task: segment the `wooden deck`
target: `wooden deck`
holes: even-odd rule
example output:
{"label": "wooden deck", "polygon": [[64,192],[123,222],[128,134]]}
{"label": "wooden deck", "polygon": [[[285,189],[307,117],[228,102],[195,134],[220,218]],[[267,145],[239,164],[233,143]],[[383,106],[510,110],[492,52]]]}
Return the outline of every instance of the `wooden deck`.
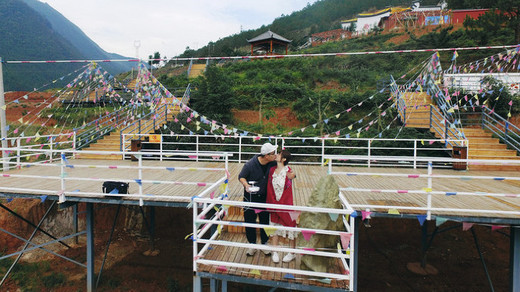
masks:
{"label": "wooden deck", "polygon": [[[443,170],[435,169],[433,173],[437,175],[446,174],[455,175],[455,178],[433,178],[433,190],[447,192],[482,192],[482,196],[433,195],[432,206],[442,208],[479,209],[511,211],[520,211],[520,182],[511,180],[498,180],[492,179],[482,180],[465,178],[466,176],[519,177],[518,172],[468,171]],[[188,204],[192,196],[199,194],[211,184],[223,176],[223,171],[202,171],[173,169],[183,167],[194,168],[198,167],[223,168],[224,164],[220,162],[160,161],[143,160],[143,166],[159,168],[143,170],[143,180],[157,181],[204,182],[208,185],[194,185],[151,183],[143,183],[143,193],[162,196],[159,201]],[[93,196],[101,203],[110,201],[101,192],[102,180],[130,180],[130,194],[138,193],[138,183],[134,181],[138,176],[137,162],[131,161],[71,160],[68,164],[75,166],[66,168],[66,191],[97,192],[100,196]],[[38,189],[58,193],[60,189],[60,167],[42,165],[4,172],[0,179],[0,195],[6,198],[19,193],[36,198],[49,193],[34,191]],[[420,190],[427,187],[427,178],[402,177],[335,175],[336,180],[341,188],[351,187],[373,189]],[[225,274],[231,277],[244,277],[262,280],[287,282],[329,288],[345,289],[348,285],[348,281],[333,281],[329,284],[295,275],[296,279],[286,279],[282,273],[267,272],[253,273],[249,269],[231,268],[224,270],[200,264],[199,271],[214,274]],[[397,206],[426,206],[426,194],[366,192],[345,191],[346,198],[352,204],[392,205]],[[247,256],[244,248],[216,246],[204,255],[204,259],[258,265],[299,269],[299,258],[288,264],[284,263],[274,264],[270,257],[259,251],[253,256]],[[319,166],[293,165],[297,177],[294,181],[295,204],[305,206],[318,180],[327,173],[327,168]],[[455,218],[479,219],[483,222],[496,222],[502,219],[520,222],[520,215],[480,214],[452,211],[454,212],[433,212],[432,215]],[[370,168],[334,167],[333,171],[421,174],[426,174],[427,169]],[[237,178],[243,164],[230,163],[229,200],[242,201],[243,190]],[[246,238],[241,227],[233,226],[224,230],[218,239],[246,243]],[[230,208],[226,220],[242,222],[243,218],[241,208]],[[511,194],[510,196],[497,198],[487,196],[483,193],[496,193]],[[15,177],[15,175],[36,176],[47,176],[42,178]],[[66,195],[68,199],[83,197],[73,193]],[[398,209],[401,214],[414,215],[414,212]],[[99,165],[103,168],[79,167],[79,166]],[[6,187],[19,188],[15,191],[4,191]],[[387,213],[388,209],[370,210],[376,212]],[[76,182],[76,177],[87,178]],[[144,201],[157,200],[144,197]],[[342,269],[340,265],[338,260],[338,269]]]}

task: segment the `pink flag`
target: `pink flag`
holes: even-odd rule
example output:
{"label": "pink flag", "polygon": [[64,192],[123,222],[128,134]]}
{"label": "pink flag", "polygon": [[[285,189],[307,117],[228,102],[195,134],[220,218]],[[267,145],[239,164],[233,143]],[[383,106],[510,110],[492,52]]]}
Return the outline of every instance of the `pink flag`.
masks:
{"label": "pink flag", "polygon": [[492,227],[492,231],[493,231],[504,228],[506,226],[494,225]]}
{"label": "pink flag", "polygon": [[363,220],[370,216],[371,212],[369,211],[361,211],[362,213],[362,220]]}
{"label": "pink flag", "polygon": [[463,222],[463,231],[466,231],[470,229],[474,224],[474,223]]}
{"label": "pink flag", "polygon": [[303,230],[301,231],[303,236],[306,241],[309,241],[312,235],[316,233],[315,231],[311,231]]}
{"label": "pink flag", "polygon": [[293,211],[289,212],[290,217],[292,221],[296,221],[299,216],[301,212],[302,211]]}
{"label": "pink flag", "polygon": [[340,232],[340,237],[343,248],[343,249],[347,249],[350,241],[351,239],[352,234],[350,233],[342,232],[341,234]]}
{"label": "pink flag", "polygon": [[511,106],[512,106],[513,102],[512,100],[507,104]]}

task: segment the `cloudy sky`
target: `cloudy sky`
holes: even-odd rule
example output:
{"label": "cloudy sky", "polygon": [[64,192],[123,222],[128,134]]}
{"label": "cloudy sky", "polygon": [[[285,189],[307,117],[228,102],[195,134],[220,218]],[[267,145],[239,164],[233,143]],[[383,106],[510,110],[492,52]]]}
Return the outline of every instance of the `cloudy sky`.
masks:
{"label": "cloudy sky", "polygon": [[195,49],[202,47],[210,41],[214,41],[232,34],[239,33],[241,28],[245,30],[254,29],[269,24],[276,18],[302,9],[309,3],[313,3],[317,0],[265,0],[261,1],[243,0],[193,0],[189,1],[169,0],[91,0],[84,1],[74,0],[39,0],[47,3],[84,31],[89,37],[106,51],[130,57],[136,57],[135,44],[140,42],[139,57],[143,59],[157,51],[163,56],[172,57],[181,53],[188,47]]}

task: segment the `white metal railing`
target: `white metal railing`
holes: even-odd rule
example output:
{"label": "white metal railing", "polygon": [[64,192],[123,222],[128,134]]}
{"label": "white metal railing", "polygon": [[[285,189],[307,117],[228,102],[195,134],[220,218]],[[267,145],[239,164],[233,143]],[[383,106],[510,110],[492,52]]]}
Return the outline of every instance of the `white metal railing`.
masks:
{"label": "white metal railing", "polygon": [[[518,194],[511,194],[456,190],[444,191],[434,190],[433,178],[454,179],[503,180],[520,181],[520,176],[495,177],[491,176],[462,175],[446,175],[433,173],[433,162],[456,163],[465,163],[469,165],[481,165],[485,164],[498,165],[513,165],[520,166],[520,160],[488,160],[466,159],[440,158],[425,157],[415,158],[415,160],[424,161],[428,163],[428,169],[426,174],[407,173],[356,172],[333,171],[333,167],[334,161],[338,161],[346,159],[368,159],[368,157],[334,155],[325,157],[329,160],[328,167],[328,173],[332,175],[364,176],[375,177],[394,177],[423,178],[427,181],[423,188],[419,189],[406,189],[406,186],[399,190],[393,189],[374,189],[350,187],[340,189],[344,193],[353,192],[392,193],[401,195],[414,194],[421,194],[426,196],[426,205],[417,207],[364,204],[349,204],[353,209],[365,209],[369,211],[371,209],[391,209],[415,211],[421,213],[426,212],[426,220],[431,220],[432,212],[460,212],[470,214],[492,214],[515,215],[520,216],[520,211],[490,210],[483,209],[457,208],[443,208],[433,207],[432,202],[432,195],[461,196],[475,196],[520,198],[520,189]],[[386,160],[391,161],[397,159],[404,159],[401,157],[378,157],[377,160]]]}
{"label": "white metal railing", "polygon": [[[248,269],[252,271],[268,271],[294,275],[304,276],[311,279],[322,278],[326,279],[349,280],[349,290],[353,291],[356,274],[354,262],[355,240],[354,228],[355,220],[354,216],[348,216],[355,212],[349,205],[345,204],[346,200],[340,195],[340,199],[343,204],[344,209],[337,209],[314,207],[281,205],[275,204],[257,203],[227,200],[226,195],[214,199],[206,198],[194,198],[194,204],[204,206],[199,214],[198,208],[193,208],[193,251],[194,255],[193,270],[197,273],[200,264],[216,266],[227,270],[234,269]],[[288,252],[300,255],[307,255],[324,257],[339,260],[343,269],[333,272],[320,272],[304,270],[297,267],[293,269],[278,267],[272,267],[253,263],[247,264],[224,260],[204,259],[207,250],[218,246],[240,248],[245,254],[245,250],[252,247],[261,250],[268,250],[272,252]],[[269,213],[279,211],[303,213],[308,212],[329,214],[341,218],[345,229],[342,231],[294,227],[275,226],[240,222],[236,221],[228,221],[221,219],[229,207],[269,209]],[[221,230],[224,226],[236,226],[258,228],[269,228],[272,232],[277,229],[301,233],[310,236],[316,234],[336,236],[338,245],[332,248],[309,248],[297,246],[293,248],[235,242],[220,239]],[[207,213],[216,207],[220,207],[213,217],[206,219]],[[207,240],[202,237],[210,230],[214,230]],[[198,228],[199,224],[203,227]]]}
{"label": "white metal railing", "polygon": [[[300,137],[282,137],[276,136],[266,137],[244,136],[202,135],[187,135],[165,134],[155,136],[160,136],[156,143],[146,142],[145,139],[151,135],[144,134],[132,134],[131,136],[140,139],[144,150],[148,153],[145,159],[170,160],[177,159],[168,155],[172,151],[190,152],[198,154],[217,149],[233,154],[232,162],[247,162],[252,156],[258,153],[262,144],[268,141],[282,149],[286,149],[290,151],[293,157],[293,164],[308,164],[323,165],[326,161],[325,156],[335,154],[354,154],[365,155],[369,157],[377,155],[412,157],[430,156],[435,157],[448,157],[447,149],[441,146],[446,144],[446,139],[384,139],[378,138]],[[413,160],[409,163],[398,162],[391,164],[385,164],[385,166],[404,167],[427,167],[426,163],[421,164],[419,160]],[[364,162],[344,161],[341,165],[363,166],[375,164],[371,158]],[[469,146],[468,140],[449,140],[465,147]],[[130,148],[129,142],[124,142],[122,149],[126,157],[126,149]],[[213,159],[210,157],[199,157],[195,155],[197,161]],[[124,137],[128,134],[122,134],[122,141],[131,140]]]}
{"label": "white metal railing", "polygon": [[[49,135],[14,137],[6,138],[9,148],[5,148],[1,151],[3,164],[2,170],[8,170],[12,168],[20,168],[23,160],[35,160],[39,163],[50,163],[60,159],[59,155],[55,154],[61,149],[75,149],[76,147],[75,140],[76,135],[75,131],[70,133]],[[39,159],[43,155],[46,159]],[[12,163],[13,159],[16,163]]]}
{"label": "white metal railing", "polygon": [[[7,162],[21,168],[35,166],[54,168],[59,168],[59,171],[50,171],[40,174],[9,173],[5,172],[1,175],[2,179],[16,178],[53,180],[60,183],[59,189],[38,189],[38,186],[29,184],[17,187],[11,187],[4,185],[0,186],[0,191],[16,193],[25,193],[51,195],[59,195],[59,202],[65,202],[67,196],[80,197],[110,197],[118,199],[129,199],[138,200],[141,206],[145,200],[172,201],[190,203],[191,197],[170,195],[150,194],[145,192],[145,187],[159,184],[174,185],[188,185],[200,187],[202,191],[197,195],[201,197],[208,195],[210,190],[217,188],[228,179],[228,158],[231,154],[220,152],[197,154],[201,156],[218,156],[224,164],[224,168],[192,167],[169,167],[150,165],[144,165],[142,157],[147,152],[134,152],[128,153],[138,157],[138,166],[125,164],[115,161],[112,165],[98,164],[82,164],[74,163],[68,160],[75,155],[81,154],[100,155],[122,155],[122,152],[106,151],[83,151],[39,149],[23,149],[27,152],[33,152],[32,156],[46,154],[59,159],[59,163],[43,163],[39,161],[17,162]],[[145,179],[142,172],[151,170],[168,172],[181,171],[222,172],[222,176],[215,180],[207,181],[181,180],[167,180]],[[137,184],[137,190],[128,194],[92,192],[80,191],[68,185],[76,186],[78,182],[86,181],[97,181],[101,183],[107,181],[114,181]],[[78,173],[75,177],[73,169],[96,168],[96,177],[87,177]],[[193,153],[173,153],[169,155],[186,156],[195,155]],[[129,170],[137,171],[136,175],[130,174]],[[0,147],[0,151],[5,149]]]}

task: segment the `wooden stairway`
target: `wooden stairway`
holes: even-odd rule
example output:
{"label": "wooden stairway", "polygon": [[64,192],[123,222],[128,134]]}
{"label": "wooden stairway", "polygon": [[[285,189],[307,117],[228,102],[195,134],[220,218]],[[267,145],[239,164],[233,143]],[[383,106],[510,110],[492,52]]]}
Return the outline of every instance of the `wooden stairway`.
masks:
{"label": "wooden stairway", "polygon": [[[121,126],[121,127],[86,147],[82,150],[91,151],[111,151],[118,152],[120,151],[121,137],[121,131],[127,126]],[[146,131],[141,131],[141,134],[153,134],[158,129],[164,125],[168,121],[172,121],[179,112],[179,107],[172,104],[174,98],[165,98],[165,101],[169,103],[168,108],[169,113],[167,116],[167,121],[163,119],[157,120],[155,121],[155,128],[153,124],[154,122],[152,119],[146,120],[141,120],[141,129],[149,129]],[[75,158],[86,159],[120,160],[122,159],[122,155],[111,155],[89,154],[78,154]],[[125,129],[125,133],[139,133],[139,126],[137,122],[134,125]],[[182,99],[177,98],[178,102]]]}
{"label": "wooden stairway", "polygon": [[[468,159],[478,159],[501,160],[520,159],[517,155],[516,151],[508,149],[505,144],[501,144],[498,138],[493,138],[492,133],[480,128],[461,128],[468,141]],[[430,118],[430,112],[429,105],[432,105],[431,97],[425,93],[405,93],[403,97],[406,105],[406,127],[421,128],[429,128],[435,135],[438,139],[445,139],[438,133],[444,133],[444,123],[441,118],[435,116]],[[485,165],[469,165],[470,169],[475,170],[520,170],[520,166],[504,165]],[[449,139],[460,139],[449,134]],[[447,149],[452,149],[449,144]],[[430,129],[430,121],[433,123]]]}
{"label": "wooden stairway", "polygon": [[430,128],[430,105],[433,104],[430,96],[423,92],[408,92],[403,94],[403,99],[405,102],[406,107],[405,116],[405,126],[413,128]]}
{"label": "wooden stairway", "polygon": [[193,64],[192,66],[188,77],[191,78],[195,78],[203,74],[206,68],[206,64]]}
{"label": "wooden stairway", "polygon": [[[464,133],[469,143],[468,152],[468,158],[471,159],[500,160],[520,160],[515,150],[507,149],[507,144],[502,144],[498,138],[492,138],[493,134],[489,131],[479,128],[464,128]],[[508,171],[520,170],[520,166],[506,165],[485,165],[471,165],[468,167],[472,170],[510,170]]]}

